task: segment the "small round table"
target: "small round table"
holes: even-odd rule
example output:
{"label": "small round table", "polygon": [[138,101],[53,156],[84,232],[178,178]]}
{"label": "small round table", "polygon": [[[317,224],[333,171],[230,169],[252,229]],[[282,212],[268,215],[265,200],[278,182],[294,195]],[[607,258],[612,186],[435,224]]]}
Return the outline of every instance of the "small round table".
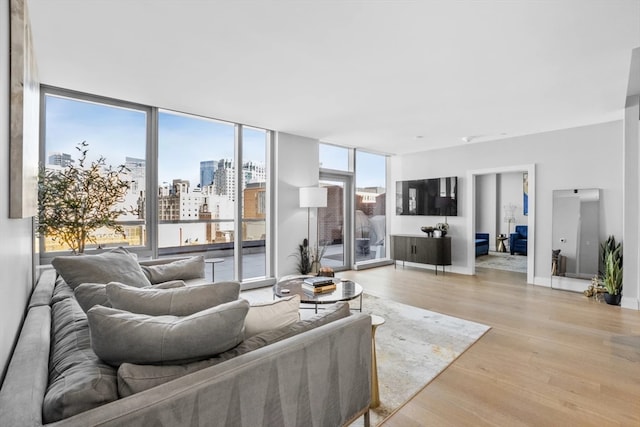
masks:
{"label": "small round table", "polygon": [[381,325],[385,323],[385,319],[378,315],[371,314],[372,332],[372,353],[371,376],[371,399],[370,408],[375,408],[380,405],[379,392],[377,369],[375,337],[376,328]]}
{"label": "small round table", "polygon": [[319,293],[314,294],[303,289],[302,285],[304,278],[293,278],[295,279],[284,280],[277,283],[273,289],[274,296],[281,297],[285,297],[295,295],[299,295],[301,303],[309,304],[313,304],[317,314],[318,304],[332,304],[341,301],[347,301],[360,298],[360,302],[358,310],[362,312],[362,294],[363,290],[362,286],[355,282],[351,281],[341,281],[338,279],[333,279],[336,285],[336,289],[332,291]]}
{"label": "small round table", "polygon": [[224,258],[205,258],[204,262],[206,263],[204,264],[211,264],[212,268],[211,267],[212,273],[212,282],[215,282],[215,264],[218,263],[224,262]]}

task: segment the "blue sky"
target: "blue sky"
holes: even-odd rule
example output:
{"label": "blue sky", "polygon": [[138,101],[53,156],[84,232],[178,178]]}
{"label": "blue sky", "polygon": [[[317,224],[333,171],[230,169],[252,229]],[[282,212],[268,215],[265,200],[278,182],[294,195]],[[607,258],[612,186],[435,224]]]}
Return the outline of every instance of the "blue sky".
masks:
{"label": "blue sky", "polygon": [[[142,112],[52,96],[46,96],[46,156],[53,152],[67,153],[77,158],[76,145],[83,141],[89,142],[89,161],[104,155],[107,163],[115,166],[125,162],[125,157],[146,158],[146,114]],[[200,161],[234,158],[234,125],[229,123],[161,111],[159,115],[158,183],[170,182],[174,179],[188,179],[194,187],[199,183],[199,173]],[[357,164],[356,183],[357,187],[377,186],[384,187],[385,157],[358,151],[356,155]],[[266,134],[263,130],[244,127],[243,141],[244,161],[266,162]],[[320,153],[323,167],[346,170],[342,153],[346,153],[346,149],[322,144]]]}

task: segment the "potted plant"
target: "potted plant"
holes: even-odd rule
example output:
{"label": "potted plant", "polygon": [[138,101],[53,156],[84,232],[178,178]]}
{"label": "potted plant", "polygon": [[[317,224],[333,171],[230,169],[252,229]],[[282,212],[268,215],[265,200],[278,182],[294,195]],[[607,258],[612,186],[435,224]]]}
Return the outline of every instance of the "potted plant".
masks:
{"label": "potted plant", "polygon": [[619,306],[621,299],[623,271],[621,264],[621,258],[620,254],[621,248],[617,247],[616,249],[607,253],[604,266],[604,273],[602,279],[603,285],[607,292],[604,295],[606,303]]}
{"label": "potted plant", "polygon": [[609,236],[606,242],[601,245],[602,252],[602,256],[601,260],[603,265],[603,269],[601,277],[602,286],[606,289],[606,293],[604,294],[605,300],[608,304],[616,305],[620,305],[623,284],[622,280],[623,276],[622,257],[622,248],[620,243],[616,243],[614,236]]}
{"label": "potted plant", "polygon": [[38,191],[39,212],[37,229],[40,234],[64,243],[74,253],[83,253],[87,242],[97,243],[92,233],[102,227],[106,227],[124,235],[124,227],[115,221],[124,213],[129,212],[135,213],[134,209],[115,208],[116,204],[123,200],[129,188],[129,182],[121,178],[128,170],[123,164],[114,168],[106,165],[104,156],[87,165],[88,142],[83,141],[75,148],[81,153],[77,165],[71,163],[61,169],[46,169],[42,166],[39,174]]}
{"label": "potted plant", "polygon": [[446,235],[449,229],[449,226],[447,222],[443,222],[445,223],[438,223],[436,224],[435,229],[440,231],[440,236],[443,237]]}
{"label": "potted plant", "polygon": [[311,256],[310,249],[308,244],[308,240],[305,238],[302,243],[298,245],[298,252],[294,254],[298,259],[298,265],[297,265],[299,273],[305,275],[311,273]]}

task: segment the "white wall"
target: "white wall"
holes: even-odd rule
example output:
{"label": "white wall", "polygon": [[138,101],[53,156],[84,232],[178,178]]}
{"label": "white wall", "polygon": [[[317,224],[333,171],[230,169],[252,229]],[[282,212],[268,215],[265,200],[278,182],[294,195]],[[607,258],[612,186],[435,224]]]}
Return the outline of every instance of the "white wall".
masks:
{"label": "white wall", "polygon": [[[496,251],[496,238],[499,233],[507,235],[515,230],[515,225],[528,225],[528,217],[523,214],[523,172],[509,172],[507,173],[490,173],[483,175],[478,175],[476,181],[476,232],[488,232],[490,236],[490,250]],[[514,212],[515,221],[510,224],[504,222],[505,212],[505,205],[518,206]]]}
{"label": "white wall", "polygon": [[[622,121],[549,132],[420,153],[392,157],[391,181],[458,175],[459,193],[458,207],[459,217],[448,217],[452,242],[452,271],[468,272],[471,266],[467,265],[467,241],[473,237],[467,227],[465,219],[470,211],[467,200],[467,192],[471,185],[465,180],[467,171],[508,167],[516,165],[535,164],[536,170],[535,196],[536,200],[535,261],[534,274],[536,283],[548,285],[550,277],[552,193],[554,189],[585,188],[602,188],[600,239],[605,240],[607,235],[612,234],[618,237],[622,235]],[[420,225],[433,225],[441,220],[437,217],[416,216],[412,217],[392,215],[390,219],[390,234],[405,233],[420,234]],[[395,212],[395,197],[389,196],[389,212]]]}
{"label": "white wall", "polygon": [[[502,173],[498,174],[499,186],[499,196],[497,201],[498,205],[498,223],[499,233],[507,235],[515,231],[515,225],[528,225],[528,217],[523,214],[523,172],[518,172]],[[510,224],[504,222],[505,212],[504,206],[510,205],[517,206],[513,213],[515,221]]]}
{"label": "white wall", "polygon": [[496,251],[496,238],[498,233],[497,228],[498,207],[497,196],[498,192],[497,183],[497,174],[487,174],[478,176],[476,184],[476,232],[485,233],[489,233],[489,242],[490,250]]}
{"label": "white wall", "polygon": [[32,289],[32,219],[9,219],[9,127],[10,107],[9,84],[9,0],[0,0],[0,64],[4,64],[0,68],[0,194],[2,198],[0,202],[0,270],[2,277],[0,284],[0,345],[0,381],[3,377],[22,321],[25,308]]}
{"label": "white wall", "polygon": [[[299,208],[299,187],[317,186],[319,181],[319,167],[318,140],[303,137],[284,133],[277,133],[275,142],[276,206],[275,220],[277,236],[275,246],[276,266],[275,277],[297,273],[295,254],[299,245],[307,234],[307,209]],[[311,241],[315,241],[315,217],[311,217],[310,235]]]}
{"label": "white wall", "polygon": [[629,84],[625,106],[623,163],[624,167],[624,220],[623,255],[624,262],[622,306],[640,310],[640,173],[638,169],[640,162],[640,47],[633,50],[630,72]]}

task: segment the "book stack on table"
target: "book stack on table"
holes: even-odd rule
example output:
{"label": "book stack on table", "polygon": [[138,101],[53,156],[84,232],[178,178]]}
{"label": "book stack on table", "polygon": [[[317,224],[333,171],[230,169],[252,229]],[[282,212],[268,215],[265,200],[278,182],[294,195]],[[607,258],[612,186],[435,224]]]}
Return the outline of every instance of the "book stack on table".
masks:
{"label": "book stack on table", "polygon": [[331,277],[311,277],[303,280],[302,289],[306,292],[316,294],[326,292],[330,292],[336,289],[336,285]]}

